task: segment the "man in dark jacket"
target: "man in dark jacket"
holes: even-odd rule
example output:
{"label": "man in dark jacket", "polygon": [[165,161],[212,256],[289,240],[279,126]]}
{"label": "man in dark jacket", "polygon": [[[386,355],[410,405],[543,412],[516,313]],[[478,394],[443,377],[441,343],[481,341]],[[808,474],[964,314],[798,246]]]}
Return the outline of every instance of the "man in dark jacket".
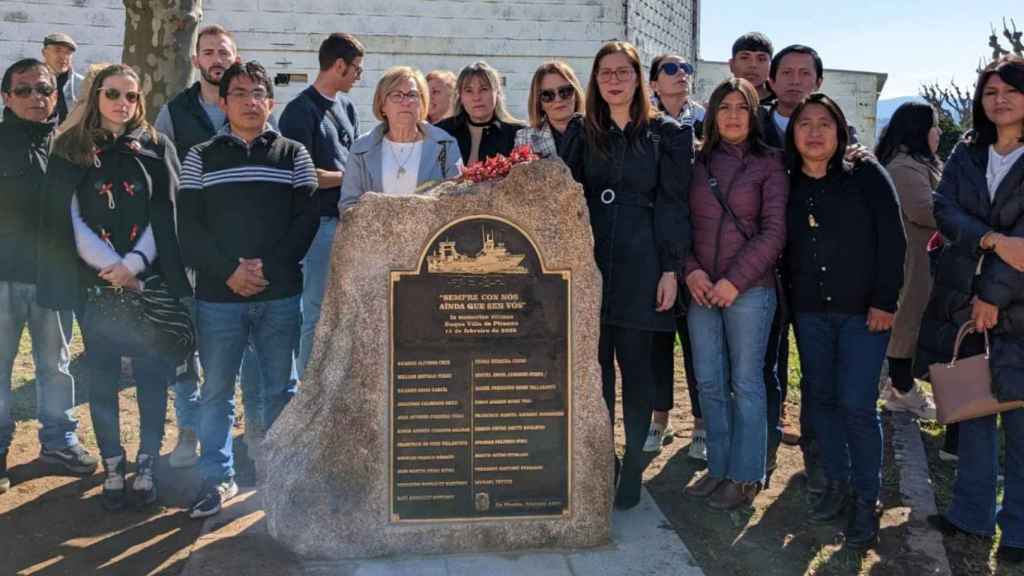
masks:
{"label": "man in dark jacket", "polygon": [[354,36],[336,32],[322,42],[319,49],[320,71],[314,83],[293,99],[282,112],[279,125],[282,135],[303,144],[311,156],[317,171],[320,222],[317,234],[310,249],[303,262],[304,285],[302,299],[303,322],[296,368],[300,381],[310,355],[314,333],[319,318],[330,262],[332,245],[339,218],[340,189],[351,146],[358,137],[358,117],[355,106],[346,95],[361,75],[364,47]]}
{"label": "man in dark jacket", "polygon": [[11,376],[23,329],[28,325],[36,363],[37,413],[42,426],[38,434],[42,447],[41,460],[59,464],[75,473],[92,473],[99,460],[82,449],[76,435],[77,421],[72,414],[74,403],[74,382],[68,370],[70,357],[60,324],[73,322],[70,312],[60,313],[40,307],[36,301],[37,245],[48,151],[54,127],[51,117],[57,101],[55,76],[40,60],[24,59],[15,63],[5,72],[0,88],[5,106],[4,119],[0,127],[0,206],[0,494],[11,487],[6,474],[7,452],[13,437],[14,423],[11,417]]}
{"label": "man in dark jacket", "polygon": [[303,276],[301,263],[316,233],[318,215],[316,170],[304,146],[280,135],[266,123],[273,105],[273,84],[261,64],[251,62],[232,65],[223,75],[219,94],[229,122],[216,137],[191,149],[183,166],[178,208],[179,237],[185,263],[196,271],[196,321],[200,358],[205,374],[200,403],[200,472],[205,486],[190,513],[196,519],[219,513],[223,501],[236,495],[231,432],[234,421],[234,384],[246,345],[252,339],[257,351],[264,398],[263,423],[269,428],[296,391],[290,380],[293,355],[298,346],[301,320],[300,304]]}
{"label": "man in dark jacket", "polygon": [[734,76],[748,80],[756,88],[761,106],[768,108],[775,103],[776,98],[768,83],[770,65],[773,55],[773,46],[771,42],[764,34],[757,32],[750,32],[739,37],[732,46],[732,56],[728,62],[730,71]]}

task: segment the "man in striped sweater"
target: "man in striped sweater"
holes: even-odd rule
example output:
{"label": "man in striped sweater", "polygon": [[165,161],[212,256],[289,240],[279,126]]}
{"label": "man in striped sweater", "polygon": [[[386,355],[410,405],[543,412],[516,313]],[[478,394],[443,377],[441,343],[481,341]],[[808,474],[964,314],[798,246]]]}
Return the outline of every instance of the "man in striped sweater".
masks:
{"label": "man in striped sweater", "polygon": [[263,421],[268,428],[295,393],[289,374],[299,341],[301,321],[300,300],[303,283],[301,263],[317,230],[319,213],[316,170],[304,146],[279,134],[266,124],[273,106],[273,85],[265,69],[256,62],[236,63],[223,74],[220,85],[220,103],[229,121],[215,137],[190,149],[183,164],[178,205],[179,240],[186,264],[196,270],[196,315],[200,359],[205,374],[200,403],[200,470],[204,487],[190,514],[195,519],[219,513],[223,502],[238,493],[234,478],[231,432],[235,414],[234,385],[246,344],[252,338],[259,358],[264,400]]}

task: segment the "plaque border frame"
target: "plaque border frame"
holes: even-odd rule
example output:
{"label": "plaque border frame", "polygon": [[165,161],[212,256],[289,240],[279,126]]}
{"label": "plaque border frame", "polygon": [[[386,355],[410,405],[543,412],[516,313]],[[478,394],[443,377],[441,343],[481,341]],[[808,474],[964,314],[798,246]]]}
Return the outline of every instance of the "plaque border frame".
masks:
{"label": "plaque border frame", "polygon": [[[500,521],[526,521],[566,519],[572,517],[574,470],[572,455],[573,437],[573,402],[574,376],[573,365],[574,349],[572,317],[572,270],[549,270],[544,255],[532,237],[518,224],[508,219],[490,214],[473,214],[447,222],[431,235],[417,257],[415,270],[389,270],[388,287],[388,351],[387,355],[389,391],[388,502],[389,524],[473,523]],[[458,224],[472,219],[488,219],[500,222],[513,228],[526,239],[537,256],[541,268],[540,275],[560,275],[566,282],[566,321],[567,331],[566,388],[565,392],[567,432],[566,454],[567,466],[567,498],[562,514],[532,515],[402,519],[395,509],[395,470],[394,464],[395,452],[395,391],[396,377],[395,370],[394,293],[396,285],[404,276],[420,276],[420,269],[432,245],[445,231]],[[472,449],[472,423],[470,429],[470,451]]]}

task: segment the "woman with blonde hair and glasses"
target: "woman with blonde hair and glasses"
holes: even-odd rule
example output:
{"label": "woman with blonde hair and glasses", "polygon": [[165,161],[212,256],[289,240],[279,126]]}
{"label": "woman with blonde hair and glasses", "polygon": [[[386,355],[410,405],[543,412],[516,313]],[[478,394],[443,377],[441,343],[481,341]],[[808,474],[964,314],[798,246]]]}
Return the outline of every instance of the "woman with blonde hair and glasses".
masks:
{"label": "woman with blonde hair and glasses", "polygon": [[[169,350],[149,348],[144,317],[128,319],[139,328],[126,338],[121,322],[112,322],[111,316],[118,313],[122,291],[160,292],[173,298],[192,295],[176,239],[173,202],[178,184],[179,162],[172,143],[146,123],[144,99],[138,74],[128,66],[112,64],[98,73],[76,124],[65,125],[51,152],[42,223],[43,235],[38,287],[40,305],[56,309],[74,308],[82,329],[88,365],[90,413],[106,472],[101,501],[108,510],[122,509],[130,496],[136,504],[147,505],[157,501],[154,467],[159,457],[164,431],[168,385],[172,384],[179,359]],[[127,456],[122,445],[118,414],[118,386],[122,356],[132,356],[141,420],[141,440],[134,479],[129,492],[125,477]],[[137,347],[128,339],[138,337]]]}
{"label": "woman with blonde hair and glasses", "polygon": [[506,109],[501,81],[498,72],[486,62],[479,61],[462,69],[456,81],[453,116],[442,121],[437,126],[454,137],[458,142],[463,163],[468,165],[498,154],[508,155],[514,147],[516,133],[526,125],[514,118]]}
{"label": "woman with blonde hair and glasses", "polygon": [[381,123],[368,134],[358,139],[352,146],[343,182],[339,207],[342,212],[357,202],[363,194],[370,191],[392,195],[410,195],[424,182],[440,181],[458,176],[461,172],[462,162],[456,140],[451,135],[427,122],[429,103],[429,88],[421,72],[411,67],[399,66],[387,70],[378,83],[373,97],[373,113]]}
{"label": "woman with blonde hair and glasses", "polygon": [[529,126],[516,133],[515,146],[529,145],[536,154],[543,158],[559,158],[559,146],[563,141],[570,124],[574,122],[582,123],[585,105],[583,90],[572,68],[564,62],[554,61],[544,63],[535,72],[531,83],[528,106],[529,114]]}

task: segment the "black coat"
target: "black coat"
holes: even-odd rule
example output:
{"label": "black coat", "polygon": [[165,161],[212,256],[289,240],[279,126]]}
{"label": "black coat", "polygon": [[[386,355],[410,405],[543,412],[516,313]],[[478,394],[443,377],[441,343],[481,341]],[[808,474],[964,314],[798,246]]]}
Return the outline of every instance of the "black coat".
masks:
{"label": "black coat", "polygon": [[0,281],[34,284],[36,280],[39,221],[43,198],[48,157],[47,153],[55,125],[51,122],[38,123],[21,119],[8,108],[4,112],[4,122],[0,123],[0,200]]}
{"label": "black coat", "polygon": [[651,121],[643,134],[631,134],[636,130],[631,123],[624,132],[616,127],[611,128],[607,154],[603,154],[587,139],[580,122],[572,123],[566,133],[565,159],[576,180],[582,183],[589,210],[595,246],[595,257],[603,279],[601,323],[615,326],[650,331],[670,332],[676,329],[672,312],[655,312],[657,285],[663,272],[674,272],[680,276],[691,239],[687,195],[691,178],[694,150],[692,129],[662,115]]}
{"label": "black coat", "polygon": [[[42,306],[54,309],[72,309],[79,305],[87,287],[95,283],[95,272],[87,268],[78,255],[70,213],[71,199],[76,192],[93,194],[97,168],[77,165],[58,155],[51,155],[47,176],[46,193],[41,221],[37,301]],[[162,277],[171,293],[179,297],[192,296],[192,290],[186,275],[177,241],[172,200],[177,192],[179,166],[174,146],[166,136],[159,134],[155,140],[145,130],[137,130],[120,138],[104,148],[102,157],[117,154],[119,160],[132,157],[138,162],[122,164],[143,169],[150,183],[151,191],[149,218],[157,248],[157,259],[151,265]]]}
{"label": "black coat", "polygon": [[[986,177],[988,149],[961,142],[946,163],[940,184],[934,196],[934,216],[945,245],[934,256],[934,285],[921,327],[917,359],[918,374],[923,373],[931,362],[948,362],[951,358],[955,336],[960,326],[970,319],[973,295],[999,308],[998,324],[990,333],[992,346],[990,362],[995,392],[1001,400],[1024,400],[1024,273],[1016,271],[995,254],[981,251],[979,247],[982,237],[992,231],[1015,237],[1024,237],[1024,159],[1018,160],[997,189],[994,200],[990,200]],[[966,341],[961,356],[978,354],[982,349],[982,339],[973,334]],[[979,259],[983,259],[980,275],[976,275]]]}
{"label": "black coat", "polygon": [[[516,133],[527,125],[517,122],[503,122],[495,117],[483,130],[478,152],[478,158],[481,162],[491,156],[499,154],[507,156],[514,149]],[[445,119],[436,125],[455,138],[458,143],[462,158],[463,164],[468,164],[472,144],[471,139],[468,116],[464,113],[463,114]]]}

